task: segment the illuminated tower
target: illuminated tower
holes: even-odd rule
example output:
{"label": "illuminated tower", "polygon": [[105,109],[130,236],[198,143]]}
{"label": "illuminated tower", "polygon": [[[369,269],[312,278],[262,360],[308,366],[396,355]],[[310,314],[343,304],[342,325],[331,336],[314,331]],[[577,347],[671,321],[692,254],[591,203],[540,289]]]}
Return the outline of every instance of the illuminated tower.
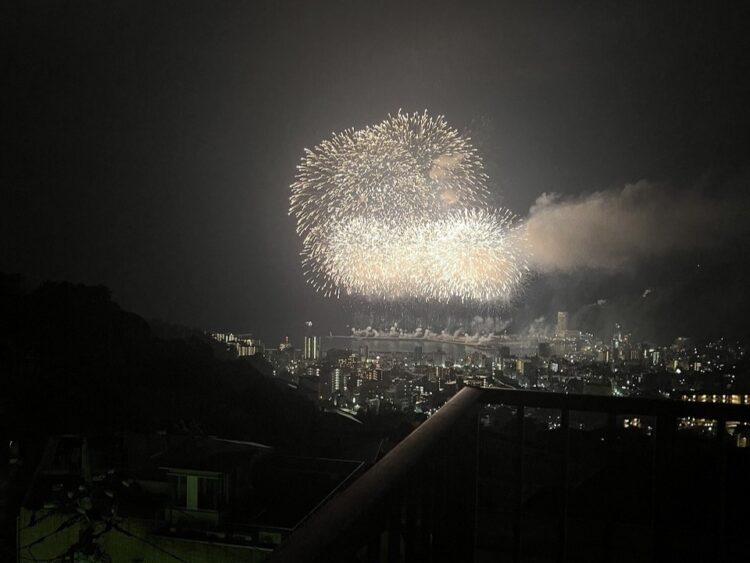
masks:
{"label": "illuminated tower", "polygon": [[304,336],[304,359],[311,361],[316,361],[320,359],[320,337],[314,336]]}
{"label": "illuminated tower", "polygon": [[344,391],[344,374],[339,366],[333,370],[331,381],[332,381],[332,391]]}
{"label": "illuminated tower", "polygon": [[556,337],[565,337],[567,330],[567,321],[568,313],[563,311],[557,313],[557,320],[556,331],[555,333]]}

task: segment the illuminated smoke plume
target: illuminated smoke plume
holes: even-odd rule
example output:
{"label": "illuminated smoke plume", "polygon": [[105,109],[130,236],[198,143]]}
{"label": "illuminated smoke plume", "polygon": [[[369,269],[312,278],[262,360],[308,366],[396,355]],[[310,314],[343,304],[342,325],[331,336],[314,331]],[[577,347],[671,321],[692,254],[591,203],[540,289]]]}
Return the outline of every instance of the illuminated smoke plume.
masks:
{"label": "illuminated smoke plume", "polygon": [[532,208],[526,224],[527,241],[532,268],[541,271],[569,271],[581,268],[601,269],[614,272],[628,269],[640,261],[679,252],[713,247],[747,227],[739,214],[744,207],[737,201],[713,199],[698,191],[679,192],[643,181],[622,188],[597,192],[586,196],[566,198],[557,194],[542,194]]}

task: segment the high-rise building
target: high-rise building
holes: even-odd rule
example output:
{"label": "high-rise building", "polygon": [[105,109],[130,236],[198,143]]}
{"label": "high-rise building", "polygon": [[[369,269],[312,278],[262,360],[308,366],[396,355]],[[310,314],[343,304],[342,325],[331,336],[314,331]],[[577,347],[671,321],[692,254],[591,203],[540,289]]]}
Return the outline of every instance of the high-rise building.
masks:
{"label": "high-rise building", "polygon": [[623,337],[621,329],[621,325],[618,323],[614,323],[613,334],[611,346],[612,352],[612,359],[616,361],[624,358],[622,356],[623,352]]}
{"label": "high-rise building", "polygon": [[238,356],[252,356],[258,354],[263,355],[265,351],[264,347],[261,341],[250,334],[240,334],[236,335],[231,333],[211,333],[214,339],[227,345],[227,350],[233,349]]}
{"label": "high-rise building", "polygon": [[557,312],[557,320],[556,331],[555,333],[557,337],[565,337],[567,332],[567,328],[568,313],[564,311]]}
{"label": "high-rise building", "polygon": [[316,361],[320,359],[320,337],[314,336],[304,336],[304,360]]}
{"label": "high-rise building", "polygon": [[332,386],[332,391],[343,391],[345,383],[345,376],[341,368],[337,368],[339,367],[333,369],[331,380]]}
{"label": "high-rise building", "polygon": [[284,351],[292,348],[292,344],[290,343],[289,338],[288,336],[285,336],[281,343],[279,345],[279,349],[280,351]]}
{"label": "high-rise building", "polygon": [[253,337],[252,334],[239,334],[241,335],[236,335],[234,344],[237,350],[238,356],[252,356],[258,354],[262,355],[264,352],[264,347],[262,343],[259,339]]}

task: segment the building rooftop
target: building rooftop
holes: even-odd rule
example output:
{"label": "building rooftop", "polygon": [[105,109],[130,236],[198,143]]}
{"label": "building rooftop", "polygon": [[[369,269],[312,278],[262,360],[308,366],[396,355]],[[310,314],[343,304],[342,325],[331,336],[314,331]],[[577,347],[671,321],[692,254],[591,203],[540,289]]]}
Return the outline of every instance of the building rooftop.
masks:
{"label": "building rooftop", "polygon": [[21,526],[30,527],[25,532],[25,543],[33,541],[33,523],[52,514],[77,516],[83,512],[91,520],[106,522],[116,514],[118,521],[136,519],[149,521],[152,534],[195,541],[217,541],[237,545],[267,545],[271,541],[263,538],[263,530],[277,534],[274,543],[298,525],[332,494],[360,472],[363,462],[287,455],[262,444],[201,436],[123,433],[91,436],[75,435],[57,436],[50,440],[23,503]]}

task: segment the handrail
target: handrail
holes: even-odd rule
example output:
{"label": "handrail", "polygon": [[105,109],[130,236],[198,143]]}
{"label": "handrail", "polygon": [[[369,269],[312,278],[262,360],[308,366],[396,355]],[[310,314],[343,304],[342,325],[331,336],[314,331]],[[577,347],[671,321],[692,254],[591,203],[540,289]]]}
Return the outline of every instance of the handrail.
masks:
{"label": "handrail", "polygon": [[570,394],[564,394],[551,392],[508,389],[482,388],[481,403],[489,404],[521,405],[532,408],[545,408],[625,414],[635,414],[649,416],[688,417],[742,421],[750,421],[750,406],[724,403],[695,402],[667,399],[659,399]]}
{"label": "handrail", "polygon": [[[546,408],[562,410],[566,429],[570,411],[585,411],[624,415],[654,416],[661,420],[689,417],[717,420],[722,425],[727,421],[750,421],[750,406],[721,403],[704,403],[662,399],[565,394],[540,391],[488,388],[465,387],[440,409],[348,487],[325,504],[289,536],[285,542],[266,560],[270,563],[288,563],[306,561],[328,561],[336,544],[355,531],[374,523],[373,518],[392,494],[396,493],[410,473],[445,441],[453,436],[458,425],[470,415],[475,414],[481,405],[498,404],[520,407],[518,412],[522,423],[525,408]],[[521,431],[519,448],[523,440]]]}
{"label": "handrail", "polygon": [[308,561],[318,561],[324,554],[326,548],[360,522],[385,497],[398,486],[402,478],[445,438],[460,420],[469,415],[474,407],[478,406],[482,390],[466,386],[432,416],[409,435],[349,487],[324,506],[297,529],[282,546],[266,561],[270,563]]}

